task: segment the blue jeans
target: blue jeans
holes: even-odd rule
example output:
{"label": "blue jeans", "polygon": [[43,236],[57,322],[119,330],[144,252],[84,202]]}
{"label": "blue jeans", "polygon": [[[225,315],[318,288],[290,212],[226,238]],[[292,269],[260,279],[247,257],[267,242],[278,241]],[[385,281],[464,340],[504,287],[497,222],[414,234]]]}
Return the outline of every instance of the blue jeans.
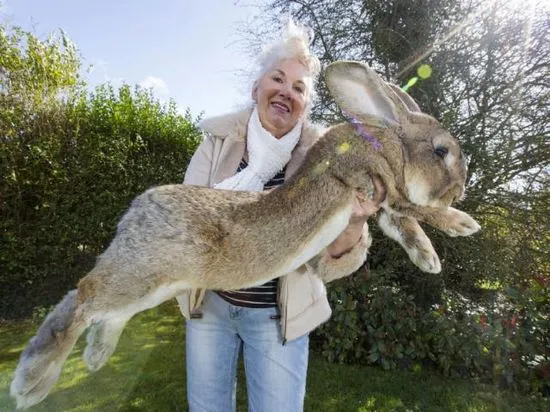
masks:
{"label": "blue jeans", "polygon": [[241,349],[244,357],[248,400],[248,411],[253,412],[293,412],[302,411],[304,402],[308,361],[308,334],[283,345],[278,318],[279,308],[251,308],[234,306],[212,292],[207,292],[201,309],[203,316],[199,319],[187,320],[186,337],[187,392],[190,412],[227,412],[236,410],[236,375],[237,363]]}

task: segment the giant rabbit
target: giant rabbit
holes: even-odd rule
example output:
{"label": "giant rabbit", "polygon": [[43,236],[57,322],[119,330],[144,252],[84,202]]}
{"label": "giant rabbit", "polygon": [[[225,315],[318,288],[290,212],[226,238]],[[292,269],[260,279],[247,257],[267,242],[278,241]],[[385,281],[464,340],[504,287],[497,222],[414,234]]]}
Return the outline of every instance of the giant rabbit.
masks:
{"label": "giant rabbit", "polygon": [[322,274],[323,251],[347,227],[356,195],[366,196],[373,188],[371,176],[378,175],[388,190],[377,218],[382,231],[402,245],[414,263],[424,271],[436,273],[442,269],[437,254],[417,221],[423,221],[453,236],[467,236],[479,230],[480,226],[467,214],[451,207],[451,203],[463,197],[466,178],[466,162],[458,143],[434,118],[422,113],[414,101],[397,87],[384,82],[371,68],[361,62],[341,61],[330,64],[325,71],[325,78],[329,89],[339,107],[350,116],[351,121],[333,126],[312,146],[299,170],[283,185],[269,192],[235,192],[178,184],[154,187],[135,198],[119,223],[114,239],[97,261],[95,267],[63,299],[48,316],[21,355],[11,387],[11,393],[20,408],[31,406],[44,399],[59,377],[64,363],[79,336],[90,327],[84,359],[91,371],[102,367],[114,351],[123,328],[131,317],[178,295],[190,288],[221,290],[246,288],[286,274],[307,263]]}

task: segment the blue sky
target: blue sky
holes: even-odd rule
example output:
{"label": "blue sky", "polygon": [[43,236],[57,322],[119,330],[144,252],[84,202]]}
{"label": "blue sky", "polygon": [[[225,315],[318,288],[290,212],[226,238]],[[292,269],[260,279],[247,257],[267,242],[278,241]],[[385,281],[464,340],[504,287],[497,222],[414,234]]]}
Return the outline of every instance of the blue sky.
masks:
{"label": "blue sky", "polygon": [[257,12],[256,8],[237,0],[106,0],[86,1],[64,0],[0,0],[0,20],[21,26],[42,38],[61,27],[79,47],[85,66],[92,64],[95,68],[84,77],[92,85],[109,81],[118,86],[124,81],[131,84],[141,84],[154,87],[155,93],[162,101],[172,97],[183,111],[188,106],[196,117],[202,110],[208,116],[227,112],[247,102],[250,87],[242,73],[251,70],[253,61],[243,52],[245,46],[243,38],[236,29]]}

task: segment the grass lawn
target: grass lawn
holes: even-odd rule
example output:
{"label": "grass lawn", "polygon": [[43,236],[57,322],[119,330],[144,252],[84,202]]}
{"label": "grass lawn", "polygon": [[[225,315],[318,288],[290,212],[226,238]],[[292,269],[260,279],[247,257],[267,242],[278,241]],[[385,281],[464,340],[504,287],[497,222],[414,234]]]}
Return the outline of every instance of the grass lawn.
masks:
{"label": "grass lawn", "polygon": [[[45,401],[29,410],[42,412],[81,411],[187,411],[186,400],[184,358],[184,322],[173,301],[159,307],[137,315],[124,331],[117,350],[106,366],[96,373],[89,373],[81,359],[84,342],[82,337],[66,364],[59,381]],[[427,372],[385,371],[371,367],[336,365],[330,364],[312,355],[309,368],[306,411],[493,411],[550,411],[550,401],[543,399],[533,399],[461,379],[451,379]],[[19,324],[0,324],[0,411],[13,411],[15,407],[8,393],[9,384],[20,353],[37,328],[36,324],[28,322]],[[238,411],[246,410],[246,397],[242,368],[239,373]]]}

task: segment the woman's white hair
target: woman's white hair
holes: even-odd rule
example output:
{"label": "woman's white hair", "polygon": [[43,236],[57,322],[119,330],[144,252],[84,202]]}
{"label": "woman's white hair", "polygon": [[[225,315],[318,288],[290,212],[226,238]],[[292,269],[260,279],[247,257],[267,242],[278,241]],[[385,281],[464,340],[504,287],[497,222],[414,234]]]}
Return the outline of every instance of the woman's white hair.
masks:
{"label": "woman's white hair", "polygon": [[265,74],[271,70],[282,60],[289,59],[293,59],[298,61],[305,66],[309,74],[306,85],[307,90],[308,102],[307,107],[309,108],[315,96],[315,85],[320,73],[321,67],[319,59],[314,55],[310,49],[310,45],[312,40],[312,32],[304,26],[298,24],[291,19],[287,23],[283,28],[281,35],[273,42],[263,47],[258,59],[259,70],[255,78],[255,83],[259,81]]}

